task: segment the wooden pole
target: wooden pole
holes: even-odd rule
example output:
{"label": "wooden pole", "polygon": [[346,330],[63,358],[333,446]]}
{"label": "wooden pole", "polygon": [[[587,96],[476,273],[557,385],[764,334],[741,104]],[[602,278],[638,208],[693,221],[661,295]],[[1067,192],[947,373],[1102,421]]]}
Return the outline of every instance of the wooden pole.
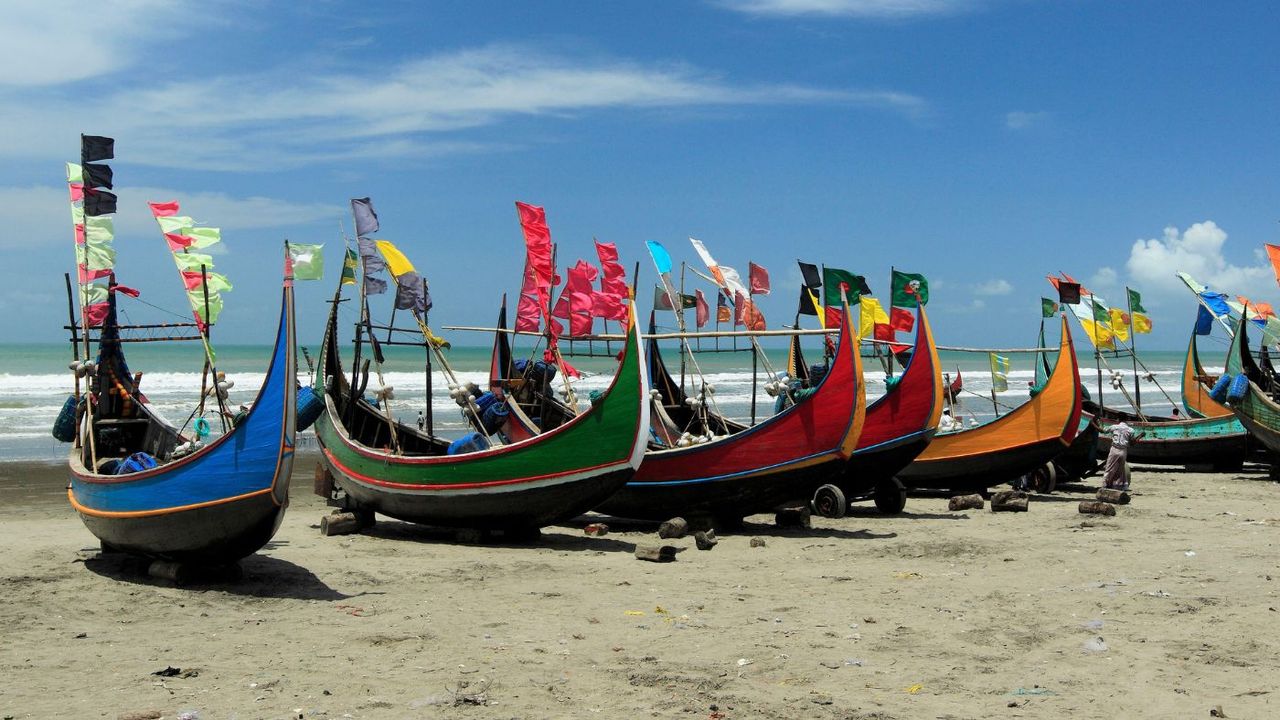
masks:
{"label": "wooden pole", "polygon": [[1140,380],[1138,372],[1138,364],[1136,352],[1136,330],[1133,321],[1133,314],[1132,303],[1129,288],[1126,286],[1125,290],[1127,307],[1129,311],[1129,324],[1130,346],[1134,377],[1134,403],[1139,413],[1141,413],[1141,403]]}
{"label": "wooden pole", "polygon": [[207,267],[202,263],[201,268],[204,311],[204,329],[203,333],[209,368],[214,380],[214,392],[219,410],[220,426],[224,434],[228,431],[225,402],[218,386],[218,377],[211,347],[211,321],[209,306],[209,293],[207,281]]}
{"label": "wooden pole", "polygon": [[[433,404],[432,352],[429,346],[431,342],[430,338],[425,338],[427,345],[425,363],[425,391],[426,405],[425,412],[428,437],[434,437]],[[423,323],[429,327],[428,314],[424,312]],[[424,297],[427,290],[425,278],[422,278]]]}
{"label": "wooden pole", "polygon": [[758,354],[753,351],[752,356],[752,374],[753,380],[752,385],[751,408],[751,424],[753,427],[756,423],[757,393],[758,387]]}

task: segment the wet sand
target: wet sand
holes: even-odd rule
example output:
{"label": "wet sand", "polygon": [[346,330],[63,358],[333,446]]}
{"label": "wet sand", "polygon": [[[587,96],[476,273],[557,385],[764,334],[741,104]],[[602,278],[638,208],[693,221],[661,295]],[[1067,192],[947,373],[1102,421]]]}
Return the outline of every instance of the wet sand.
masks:
{"label": "wet sand", "polygon": [[586,537],[581,521],[547,529],[537,543],[518,546],[456,545],[443,533],[383,519],[367,534],[324,538],[316,528],[327,508],[310,493],[313,458],[297,463],[292,505],[274,542],[244,562],[241,581],[180,587],[145,576],[145,564],[117,555],[104,556],[65,501],[62,466],[0,464],[0,486],[9,502],[0,529],[3,639],[0,643],[0,717],[109,717],[155,711],[155,717],[246,718],[636,718],[1022,718],[1206,717],[1219,704],[1230,719],[1280,717],[1275,671],[1280,665],[1280,488],[1259,468],[1232,475],[1142,469],[1134,472],[1135,501],[1112,518],[1079,515],[1075,503],[1090,496],[1097,480],[1033,499],[1029,513],[947,512],[945,497],[912,497],[903,516],[883,517],[866,507],[841,520],[815,518],[813,530],[779,530],[763,515],[707,553],[694,549],[692,538],[664,542],[683,548],[674,564],[641,563],[631,554],[636,543],[658,544],[654,525],[614,522],[607,537]]}

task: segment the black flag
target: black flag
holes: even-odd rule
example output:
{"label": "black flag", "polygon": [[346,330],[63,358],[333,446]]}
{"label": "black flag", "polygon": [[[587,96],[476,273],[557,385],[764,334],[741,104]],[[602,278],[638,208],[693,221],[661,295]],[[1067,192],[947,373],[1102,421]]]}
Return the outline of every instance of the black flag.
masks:
{"label": "black flag", "polygon": [[83,209],[86,216],[99,216],[117,212],[117,197],[114,193],[103,190],[96,190],[86,187],[84,193]]}
{"label": "black flag", "polygon": [[101,160],[114,159],[114,138],[82,134],[82,152],[81,157],[82,163],[86,163]]}
{"label": "black flag", "polygon": [[83,180],[85,188],[96,187],[104,187],[108,189],[112,189],[113,173],[111,167],[105,164],[93,163],[87,163],[82,165],[83,175]]}
{"label": "black flag", "polygon": [[807,286],[800,287],[800,296],[797,309],[798,314],[813,316],[819,316],[821,305],[816,293],[813,289]]}
{"label": "black flag", "polygon": [[1081,285],[1078,283],[1073,283],[1059,280],[1058,285],[1059,299],[1062,304],[1080,304],[1080,299]]}
{"label": "black flag", "polygon": [[804,285],[810,288],[818,288],[822,286],[822,280],[817,266],[812,264],[797,261],[803,276]]}

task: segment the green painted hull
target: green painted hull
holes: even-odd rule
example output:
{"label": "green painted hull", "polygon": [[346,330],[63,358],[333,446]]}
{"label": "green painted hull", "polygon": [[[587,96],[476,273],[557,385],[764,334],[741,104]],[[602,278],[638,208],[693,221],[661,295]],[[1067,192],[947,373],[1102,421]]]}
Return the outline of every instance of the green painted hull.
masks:
{"label": "green painted hull", "polygon": [[1243,373],[1249,378],[1248,389],[1241,400],[1228,403],[1236,417],[1243,425],[1265,448],[1273,453],[1280,453],[1280,406],[1257,384],[1264,381],[1261,371],[1248,351],[1247,324],[1242,317],[1237,326],[1227,358],[1225,372],[1233,377]]}
{"label": "green painted hull", "polygon": [[428,437],[405,424],[396,426],[397,441],[404,452],[397,454],[381,448],[378,432],[385,432],[386,420],[364,401],[348,404],[349,390],[337,355],[336,316],[331,316],[321,359],[318,383],[322,388],[324,375],[335,379],[325,393],[326,411],[315,424],[317,438],[337,488],[346,493],[348,507],[371,510],[399,519],[433,525],[488,528],[536,528],[578,515],[615,493],[634,473],[642,458],[649,422],[643,351],[638,332],[632,329],[613,385],[585,412],[564,425],[524,441],[465,454],[445,455],[445,441]]}

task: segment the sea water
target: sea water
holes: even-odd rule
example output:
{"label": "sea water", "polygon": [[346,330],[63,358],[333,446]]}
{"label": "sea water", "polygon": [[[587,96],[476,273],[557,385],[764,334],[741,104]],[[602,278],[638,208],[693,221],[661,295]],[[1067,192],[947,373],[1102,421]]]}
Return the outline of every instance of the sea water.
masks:
{"label": "sea water", "polygon": [[[68,446],[52,438],[51,428],[57,413],[76,385],[67,364],[72,360],[71,347],[67,344],[0,344],[0,459],[57,461],[65,457]],[[747,341],[724,338],[697,342],[692,358],[685,354],[683,377],[691,393],[703,382],[715,386],[714,405],[721,414],[743,422],[751,421],[754,395],[756,421],[773,414],[774,400],[761,390],[770,370],[784,371],[787,351],[775,338],[754,368]],[[189,432],[199,404],[204,354],[200,343],[133,343],[124,346],[131,372],[142,372],[140,390],[163,417]],[[993,404],[989,355],[982,353],[941,351],[943,372],[962,375],[964,386],[955,414],[983,422],[1026,401],[1034,375],[1033,354],[1012,353],[1007,390],[997,393]],[[412,424],[427,405],[424,349],[387,346],[381,371],[383,383],[394,387],[393,412],[401,420]],[[229,408],[233,413],[242,405],[251,405],[262,382],[272,348],[268,345],[217,345],[216,368],[235,383],[229,394]],[[622,342],[562,343],[569,361],[583,373],[572,386],[584,408],[590,391],[608,388]],[[1183,352],[1142,352],[1141,359],[1156,381],[1141,380],[1142,405],[1148,413],[1167,414],[1179,399]],[[447,394],[450,380],[437,362],[433,366],[433,418],[437,434],[453,439],[468,431],[460,410]],[[486,387],[491,347],[457,345],[443,351],[458,381]],[[869,357],[863,361],[869,402],[885,392],[887,372],[882,359]],[[1092,350],[1080,348],[1081,378],[1094,397],[1099,387]],[[678,381],[681,377],[681,353],[674,341],[664,342],[663,355],[670,374]],[[1110,385],[1111,370],[1104,366],[1101,385],[1106,404],[1126,408],[1127,400]],[[1127,358],[1107,359],[1109,367],[1124,373],[1124,387],[1133,395],[1132,362]],[[1224,350],[1216,346],[1202,348],[1201,356],[1210,372],[1220,371]],[[522,337],[516,344],[513,356],[541,358],[541,350]],[[821,339],[807,336],[804,340],[808,362],[821,362]],[[304,385],[314,382],[303,355],[299,352],[299,379]],[[372,368],[367,393],[372,395],[379,385],[376,368]],[[315,443],[310,430],[299,437],[302,447]],[[350,373],[350,340],[344,343],[344,363]],[[207,407],[205,416],[217,433],[216,415]],[[305,346],[313,359],[318,356],[317,345]],[[475,334],[461,339],[475,342]],[[564,388],[559,376],[555,386]]]}

